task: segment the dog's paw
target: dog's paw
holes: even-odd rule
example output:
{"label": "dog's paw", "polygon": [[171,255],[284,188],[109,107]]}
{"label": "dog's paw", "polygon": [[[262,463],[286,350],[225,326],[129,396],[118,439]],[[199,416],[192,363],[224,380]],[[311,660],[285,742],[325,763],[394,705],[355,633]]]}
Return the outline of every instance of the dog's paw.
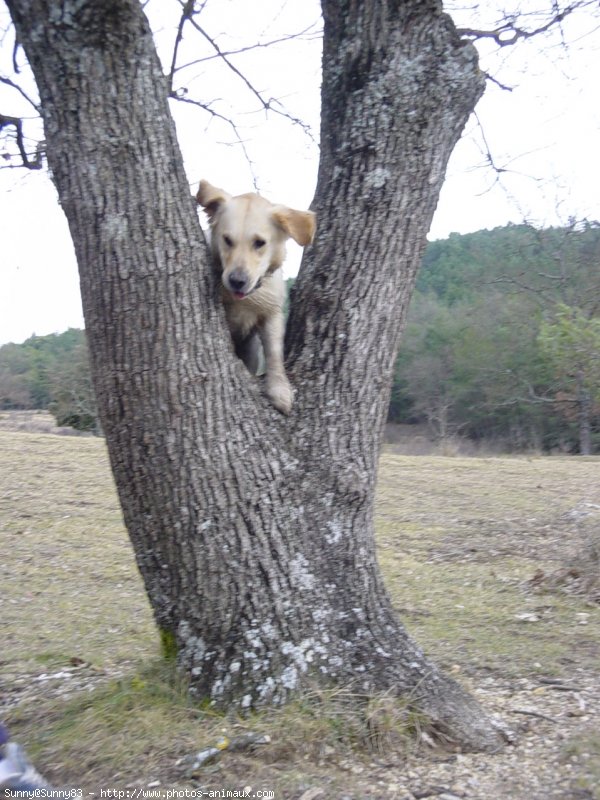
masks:
{"label": "dog's paw", "polygon": [[268,377],[266,383],[266,393],[275,408],[286,415],[290,413],[293,402],[293,391],[291,385],[285,376]]}

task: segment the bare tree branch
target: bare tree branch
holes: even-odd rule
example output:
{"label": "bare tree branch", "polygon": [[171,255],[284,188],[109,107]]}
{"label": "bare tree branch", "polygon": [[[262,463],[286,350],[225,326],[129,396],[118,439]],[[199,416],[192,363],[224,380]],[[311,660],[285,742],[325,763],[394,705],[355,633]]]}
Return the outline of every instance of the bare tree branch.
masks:
{"label": "bare tree branch", "polygon": [[518,290],[517,294],[523,291],[529,292],[540,308],[545,308],[547,304],[553,302],[553,296],[551,292],[543,288],[535,287],[520,280],[527,273],[523,272],[517,277],[509,276],[504,276],[491,280],[482,282],[482,285],[489,285],[487,286],[507,284],[513,286]]}
{"label": "bare tree branch", "polygon": [[34,109],[39,116],[40,113],[40,108],[19,85],[10,79],[2,76],[0,76],[0,83],[7,85],[17,91]]}
{"label": "bare tree branch", "polygon": [[[30,158],[25,146],[25,139],[23,131],[22,120],[17,117],[7,116],[0,113],[0,131],[8,127],[14,127],[15,131],[15,138],[23,166],[31,170],[38,170],[42,168],[44,151],[45,144],[38,141],[34,157]],[[4,165],[9,166],[13,169],[14,165]]]}
{"label": "bare tree branch", "polygon": [[[498,166],[496,164],[486,137],[484,129],[480,119],[476,111],[472,113],[477,123],[485,150],[486,164],[499,176],[510,171],[506,168]],[[498,177],[495,179],[498,180]]]}
{"label": "bare tree branch", "polygon": [[183,37],[183,29],[186,22],[191,19],[194,12],[195,0],[186,0],[183,5],[183,11],[179,23],[173,50],[171,65],[168,77],[168,81],[169,93],[171,93],[173,88],[173,82],[179,46]]}
{"label": "bare tree branch", "polygon": [[15,41],[13,46],[12,57],[12,64],[15,74],[19,74],[20,71],[18,65],[17,58],[17,54],[20,44],[17,35],[15,31]]}
{"label": "bare tree branch", "polygon": [[550,19],[543,24],[529,30],[517,24],[520,15],[509,16],[504,23],[491,30],[483,30],[467,28],[458,29],[458,34],[472,41],[483,39],[491,39],[500,47],[511,46],[521,40],[525,40],[547,32],[552,28],[559,25],[576,10],[586,7],[598,5],[594,0],[578,0],[560,9],[557,3],[553,4],[553,13]]}
{"label": "bare tree branch", "polygon": [[[222,51],[216,41],[191,17],[190,21],[193,26],[209,43],[214,50],[217,57],[221,58],[231,71],[239,77],[249,90],[257,99],[266,112],[271,111],[284,117],[296,125],[298,125],[313,142],[315,141],[310,126],[305,123],[285,110],[280,102],[273,97],[266,101],[261,94],[248,79],[232,62],[224,51]],[[277,108],[278,104],[282,108]]]}
{"label": "bare tree branch", "polygon": [[180,91],[171,91],[169,97],[180,102],[186,103],[197,107],[208,113],[212,118],[220,120],[229,126],[232,130],[239,145],[240,145],[250,169],[254,188],[259,191],[256,175],[254,169],[254,164],[249,155],[246,144],[233,120],[211,108],[209,104],[203,103],[187,96],[187,94]]}
{"label": "bare tree branch", "polygon": [[[516,275],[501,275],[494,279],[480,282],[479,286],[506,285],[514,287],[516,294],[527,292],[541,309],[545,309],[556,306],[557,302],[577,307],[588,320],[596,316],[600,307],[600,281],[593,280],[573,296],[573,277],[569,273],[569,241],[583,221],[571,219],[558,242],[548,241],[546,231],[529,226],[540,251],[552,260],[556,266],[556,272],[554,272],[551,265],[549,269],[525,269]],[[590,263],[595,264],[593,255],[587,257],[592,259]],[[558,290],[561,294],[557,301]]]}
{"label": "bare tree branch", "polygon": [[[174,71],[178,72],[195,65],[223,57],[240,54],[254,50],[268,47],[295,39],[301,39],[308,40],[322,37],[322,30],[315,29],[315,23],[302,30],[297,33],[291,34],[265,42],[260,42],[233,50],[221,51],[212,55],[203,57],[187,63],[180,66],[176,66]],[[310,37],[305,35],[311,33]]]}
{"label": "bare tree branch", "polygon": [[513,87],[506,85],[502,83],[488,72],[484,72],[486,79],[487,80],[494,84],[504,91],[511,92],[513,91]]}

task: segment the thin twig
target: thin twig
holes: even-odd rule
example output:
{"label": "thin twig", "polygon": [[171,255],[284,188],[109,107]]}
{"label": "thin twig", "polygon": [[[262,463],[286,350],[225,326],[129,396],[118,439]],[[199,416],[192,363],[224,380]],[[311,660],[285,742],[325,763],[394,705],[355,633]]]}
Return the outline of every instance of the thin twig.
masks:
{"label": "thin twig", "polygon": [[508,21],[492,30],[483,30],[464,28],[458,30],[459,35],[466,37],[473,41],[484,39],[492,39],[500,47],[511,46],[521,40],[525,40],[547,32],[553,27],[561,24],[574,11],[587,6],[597,4],[592,0],[583,0],[575,2],[561,10],[557,10],[553,17],[545,24],[529,31],[516,25],[513,21]]}
{"label": "thin twig", "polygon": [[35,110],[38,115],[41,113],[39,107],[17,83],[6,77],[0,76],[0,83],[7,85],[16,90]]}
{"label": "thin twig", "polygon": [[[266,48],[292,39],[303,38],[315,27],[315,22],[302,31],[265,42],[260,42],[233,50],[221,51],[212,55],[203,57],[174,68],[176,73],[187,68],[201,63],[228,56],[241,54],[256,49]],[[314,35],[309,38],[320,38],[323,32],[315,29]]]}
{"label": "thin twig", "polygon": [[574,686],[561,683],[552,682],[548,682],[541,680],[540,682],[544,684],[544,688],[550,690],[562,691],[567,692],[574,692],[576,693],[581,692],[581,687]]}
{"label": "thin twig", "polygon": [[233,120],[218,112],[213,109],[209,105],[180,94],[175,91],[170,93],[171,98],[180,102],[190,104],[202,109],[214,118],[220,120],[228,125],[233,131],[237,141],[243,152],[250,169],[254,188],[258,191],[257,177],[254,170],[254,164],[247,150],[245,141],[242,138],[236,125]]}
{"label": "thin twig", "polygon": [[169,92],[172,92],[174,75],[176,67],[176,63],[179,46],[183,37],[183,29],[186,21],[191,20],[194,10],[195,0],[186,0],[183,6],[182,14],[179,23],[173,50],[171,65],[168,77],[168,84]]}
{"label": "thin twig", "polygon": [[559,724],[559,721],[556,719],[541,713],[524,709],[511,709],[512,713],[526,715],[531,716],[545,720],[550,722],[554,724]]}
{"label": "thin twig", "polygon": [[25,139],[22,124],[22,120],[16,117],[7,116],[0,114],[0,132],[3,128],[11,126],[15,128],[15,135],[17,147],[22,160],[22,166],[32,170],[38,170],[42,168],[43,164],[44,142],[38,142],[36,149],[35,156],[31,160],[25,148]]}
{"label": "thin twig", "polygon": [[513,91],[513,87],[506,85],[502,83],[496,78],[489,73],[488,72],[484,72],[486,79],[497,86],[504,91],[511,92]]}
{"label": "thin twig", "polygon": [[482,141],[485,148],[485,153],[488,166],[490,166],[498,176],[509,171],[508,169],[496,166],[491,151],[491,149],[488,143],[483,126],[476,112],[472,112],[479,128]]}
{"label": "thin twig", "polygon": [[266,112],[271,111],[286,118],[303,129],[306,135],[314,142],[315,140],[312,134],[310,127],[300,119],[292,115],[283,108],[278,109],[275,104],[283,105],[277,100],[272,97],[267,101],[248,79],[229,59],[225,53],[221,50],[216,42],[194,19],[190,19],[191,25],[208,41],[215,51],[216,55],[220,57],[229,68],[235,74],[241,79],[248,89],[258,100]]}
{"label": "thin twig", "polygon": [[15,41],[13,46],[12,57],[12,63],[14,73],[19,75],[20,71],[18,65],[17,58],[17,54],[20,44],[17,33],[15,31]]}

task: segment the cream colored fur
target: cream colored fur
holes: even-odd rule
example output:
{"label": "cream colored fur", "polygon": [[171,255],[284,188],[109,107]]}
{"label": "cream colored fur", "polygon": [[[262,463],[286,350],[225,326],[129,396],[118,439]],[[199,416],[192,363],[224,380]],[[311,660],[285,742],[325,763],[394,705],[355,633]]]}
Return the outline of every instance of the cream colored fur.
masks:
{"label": "cream colored fur", "polygon": [[[284,369],[283,357],[285,285],[280,267],[285,257],[285,242],[290,237],[303,247],[312,242],[315,230],[315,215],[311,212],[299,211],[271,203],[258,194],[245,194],[233,197],[202,179],[196,198],[207,214],[211,229],[211,246],[214,262],[221,275],[222,285],[222,297],[228,322],[238,353],[249,350],[243,346],[258,332],[264,350],[266,377],[266,392],[274,406],[283,413],[290,413],[294,394]],[[247,366],[253,370],[255,366],[251,358],[242,355]]]}

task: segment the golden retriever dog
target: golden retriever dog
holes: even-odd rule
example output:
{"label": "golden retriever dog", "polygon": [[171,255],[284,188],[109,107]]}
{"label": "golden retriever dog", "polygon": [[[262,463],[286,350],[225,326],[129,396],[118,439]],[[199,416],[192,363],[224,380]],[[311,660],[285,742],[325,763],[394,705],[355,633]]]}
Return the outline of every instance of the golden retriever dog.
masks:
{"label": "golden retriever dog", "polygon": [[284,368],[283,357],[285,286],[281,268],[285,255],[285,242],[290,237],[302,246],[311,244],[315,231],[315,214],[308,211],[300,211],[271,203],[259,195],[251,193],[233,196],[202,179],[195,199],[208,215],[211,233],[211,246],[214,264],[220,275],[222,284],[221,293],[236,352],[253,374],[257,374],[260,357],[260,341],[264,351],[266,392],[273,405],[287,415],[292,408],[293,392]]}

